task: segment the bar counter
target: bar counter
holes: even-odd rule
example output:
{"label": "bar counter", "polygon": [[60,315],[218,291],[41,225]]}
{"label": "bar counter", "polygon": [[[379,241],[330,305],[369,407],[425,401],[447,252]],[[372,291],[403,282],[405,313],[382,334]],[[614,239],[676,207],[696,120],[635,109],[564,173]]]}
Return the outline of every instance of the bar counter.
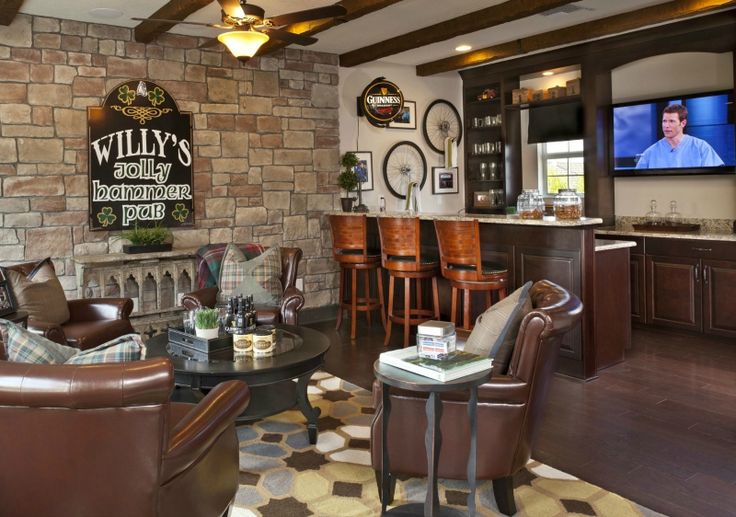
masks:
{"label": "bar counter", "polygon": [[[444,213],[423,213],[413,214],[405,212],[384,212],[354,213],[332,212],[333,215],[357,216],[364,215],[368,217],[369,245],[379,248],[380,244],[375,217],[418,217],[421,221],[421,238],[423,253],[438,256],[433,220],[470,220],[477,219],[480,223],[480,243],[482,260],[504,265],[509,271],[509,293],[529,281],[548,279],[574,293],[582,300],[585,307],[582,322],[563,338],[558,365],[558,372],[583,379],[593,379],[596,375],[595,321],[595,230],[603,221],[596,218],[558,221],[551,217],[540,220],[525,220],[517,216]],[[444,315],[449,314],[449,286],[440,279],[441,311]],[[483,294],[478,293],[473,303],[474,317],[481,312]]]}

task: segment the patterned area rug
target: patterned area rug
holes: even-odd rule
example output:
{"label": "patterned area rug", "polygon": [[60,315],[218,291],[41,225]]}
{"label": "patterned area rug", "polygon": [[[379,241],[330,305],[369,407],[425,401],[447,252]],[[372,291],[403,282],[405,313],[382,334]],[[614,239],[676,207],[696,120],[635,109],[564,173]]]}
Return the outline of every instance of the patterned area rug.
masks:
{"label": "patterned area rug", "polygon": [[[380,504],[373,470],[370,466],[369,431],[373,410],[371,393],[329,374],[320,372],[313,376],[309,389],[311,403],[321,408],[318,443],[314,446],[309,445],[303,417],[298,410],[288,411],[249,425],[239,426],[241,475],[233,517],[298,517],[315,515],[321,517],[375,516],[380,514]],[[515,497],[519,515],[545,517],[569,515],[628,517],[660,515],[619,496],[535,461],[530,461],[526,468],[515,476]],[[425,501],[426,479],[408,478],[397,482],[395,504]],[[466,481],[440,480],[440,502],[461,509],[465,509],[468,490]],[[477,489],[477,515],[498,516],[491,482],[479,482]]]}

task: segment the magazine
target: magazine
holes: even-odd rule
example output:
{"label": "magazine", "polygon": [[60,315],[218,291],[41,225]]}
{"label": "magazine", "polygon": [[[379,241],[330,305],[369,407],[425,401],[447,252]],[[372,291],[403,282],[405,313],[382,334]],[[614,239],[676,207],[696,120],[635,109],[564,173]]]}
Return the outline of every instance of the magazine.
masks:
{"label": "magazine", "polygon": [[476,373],[492,369],[492,359],[463,351],[456,351],[449,354],[447,359],[439,360],[424,358],[418,355],[416,345],[402,349],[385,352],[380,354],[379,361],[383,363],[443,382],[447,382]]}

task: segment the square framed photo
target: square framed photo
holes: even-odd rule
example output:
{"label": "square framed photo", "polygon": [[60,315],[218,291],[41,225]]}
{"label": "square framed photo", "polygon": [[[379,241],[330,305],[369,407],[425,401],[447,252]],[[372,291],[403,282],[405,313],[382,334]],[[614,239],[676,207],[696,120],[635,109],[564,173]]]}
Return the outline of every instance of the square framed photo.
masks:
{"label": "square framed photo", "polygon": [[372,152],[368,151],[351,151],[358,157],[358,164],[354,167],[354,171],[357,175],[361,184],[362,191],[370,191],[374,189],[372,158]]}
{"label": "square framed photo", "polygon": [[458,193],[458,169],[456,168],[432,167],[432,194],[447,194]]}
{"label": "square framed photo", "polygon": [[405,100],[402,110],[397,117],[388,123],[388,128],[397,129],[416,129],[416,103],[413,101],[409,101]]}

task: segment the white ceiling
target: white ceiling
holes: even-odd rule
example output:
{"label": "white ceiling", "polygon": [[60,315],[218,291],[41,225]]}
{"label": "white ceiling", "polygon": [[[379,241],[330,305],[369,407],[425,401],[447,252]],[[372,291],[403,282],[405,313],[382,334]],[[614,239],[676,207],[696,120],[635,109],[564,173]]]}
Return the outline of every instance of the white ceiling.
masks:
{"label": "white ceiling", "polygon": [[[308,49],[340,54],[452,18],[501,3],[504,0],[458,0],[450,2],[434,0],[404,0],[393,5],[316,35],[319,41]],[[388,62],[412,66],[458,54],[453,49],[460,44],[469,44],[476,49],[612,15],[662,3],[667,0],[582,0],[573,4],[584,9],[571,13],[558,13],[547,16],[537,15],[517,21],[486,29],[384,58]],[[148,17],[167,2],[164,0],[25,0],[19,12],[35,15],[128,27],[135,27],[139,22],[130,17]],[[328,5],[336,0],[256,0],[268,16]],[[220,22],[220,7],[214,0],[210,5],[193,14],[186,20],[211,23]],[[180,24],[169,30],[174,33],[208,37],[214,37],[221,31],[211,28]],[[90,11],[96,8],[110,8],[122,12],[117,18],[101,18],[90,15]]]}

